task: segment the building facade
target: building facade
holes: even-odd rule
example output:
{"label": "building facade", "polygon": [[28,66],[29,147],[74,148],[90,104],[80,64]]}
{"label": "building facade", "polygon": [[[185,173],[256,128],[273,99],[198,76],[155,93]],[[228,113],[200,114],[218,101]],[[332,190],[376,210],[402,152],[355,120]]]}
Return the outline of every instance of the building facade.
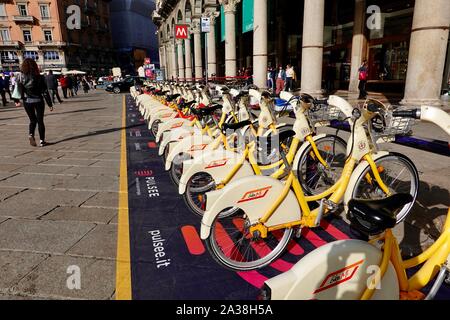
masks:
{"label": "building facade", "polygon": [[[166,77],[175,79],[202,78],[204,66],[208,65],[208,75],[235,77],[241,68],[253,68],[254,83],[262,88],[266,87],[267,68],[290,64],[295,67],[299,79],[297,86],[304,92],[319,94],[325,90],[348,90],[355,93],[358,89],[358,70],[363,60],[367,60],[369,67],[368,90],[395,93],[403,96],[404,104],[438,104],[442,92],[448,89],[450,63],[449,48],[450,1],[446,0],[301,0],[297,1],[281,0],[159,0],[152,18],[158,27],[161,61]],[[174,40],[174,30],[176,24],[188,24],[190,28],[189,40]],[[204,35],[200,29],[201,17],[210,17],[212,31]]]}
{"label": "building facade", "polygon": [[[3,71],[18,71],[23,59],[30,58],[35,59],[41,70],[50,70],[79,69],[84,71],[93,72],[99,71],[103,68],[107,73],[113,65],[113,54],[109,23],[109,0],[1,0],[0,5],[0,45],[1,65]],[[80,28],[68,29],[66,22],[70,15],[67,11],[68,6],[76,4],[80,9]]]}
{"label": "building facade", "polygon": [[110,7],[111,25],[114,48],[117,54],[118,65],[125,73],[130,74],[135,73],[138,68],[143,65],[145,58],[150,58],[152,63],[159,64],[158,43],[156,33],[156,26],[152,23],[151,14],[155,8],[155,1],[151,0],[112,0]]}

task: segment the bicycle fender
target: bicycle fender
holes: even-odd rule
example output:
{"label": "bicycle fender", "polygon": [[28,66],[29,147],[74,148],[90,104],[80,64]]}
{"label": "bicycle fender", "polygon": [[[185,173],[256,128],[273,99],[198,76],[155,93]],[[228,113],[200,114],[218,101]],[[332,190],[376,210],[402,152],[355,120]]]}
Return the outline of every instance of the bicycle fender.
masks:
{"label": "bicycle fender", "polygon": [[[264,282],[271,290],[271,299],[276,300],[359,300],[366,289],[369,281],[373,278],[382,258],[382,252],[376,247],[364,241],[358,240],[342,240],[326,244],[314,250],[305,256],[288,271]],[[380,283],[379,289],[375,289],[372,300],[399,300],[399,286],[394,267],[390,262],[387,270]]]}
{"label": "bicycle fender", "polygon": [[201,132],[198,128],[190,126],[182,126],[182,127],[172,130],[163,132],[160,142],[159,152],[159,156],[162,156],[168,144],[172,143],[176,143],[180,141],[184,138],[191,135],[196,134],[196,133],[201,134]]}
{"label": "bicycle fender", "polygon": [[200,155],[204,152],[210,149],[206,148],[215,140],[207,135],[202,135],[198,134],[198,135],[189,136],[184,138],[173,147],[170,151],[166,160],[165,166],[165,170],[168,171],[172,167],[172,163],[176,156],[180,154],[190,154],[192,158]]}
{"label": "bicycle fender", "polygon": [[[218,190],[206,193],[206,211],[203,217],[201,227],[201,238],[204,240],[208,238],[210,234],[212,224],[217,216],[224,210],[228,208],[237,207],[244,211],[252,224],[258,222],[269,210],[282,192],[285,185],[278,180],[270,177],[262,176],[249,176],[234,181],[221,190]],[[265,224],[268,227],[301,220],[301,212],[296,198],[292,190],[289,191],[285,199],[275,211],[271,217]]]}
{"label": "bicycle fender", "polygon": [[[202,172],[208,173],[214,180],[216,184],[221,183],[228,175],[242,158],[242,155],[238,153],[226,150],[212,150],[190,160],[183,162],[183,174],[179,183],[179,194],[185,194],[187,183],[195,174]],[[240,178],[254,175],[254,172],[249,162],[246,159],[243,164],[233,177],[230,182],[234,181]]]}
{"label": "bicycle fender", "polygon": [[[297,169],[302,155],[310,145],[311,144],[307,141],[304,141],[301,145],[295,156],[293,164],[293,169],[297,176]],[[323,138],[327,136],[327,134],[321,134],[313,137],[313,141],[316,141]]]}
{"label": "bicycle fender", "polygon": [[169,118],[171,119],[166,119],[166,121],[162,122],[158,125],[158,130],[155,142],[160,143],[162,136],[164,132],[173,130],[178,128],[185,127],[191,127],[190,125],[192,121],[191,121],[187,119],[173,118]]}

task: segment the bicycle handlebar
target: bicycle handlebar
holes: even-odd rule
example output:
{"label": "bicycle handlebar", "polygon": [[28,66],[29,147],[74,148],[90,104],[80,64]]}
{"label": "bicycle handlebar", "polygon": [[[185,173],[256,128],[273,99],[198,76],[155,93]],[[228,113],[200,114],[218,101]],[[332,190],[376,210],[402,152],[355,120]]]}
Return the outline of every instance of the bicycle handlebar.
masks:
{"label": "bicycle handlebar", "polygon": [[393,113],[393,117],[411,118],[414,119],[420,119],[421,114],[419,109],[414,109],[410,110],[406,110],[394,111]]}

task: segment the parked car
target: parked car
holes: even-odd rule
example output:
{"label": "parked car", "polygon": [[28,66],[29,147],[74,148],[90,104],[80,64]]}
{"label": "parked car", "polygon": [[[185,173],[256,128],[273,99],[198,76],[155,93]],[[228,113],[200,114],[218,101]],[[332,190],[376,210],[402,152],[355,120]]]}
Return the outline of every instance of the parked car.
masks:
{"label": "parked car", "polygon": [[145,78],[137,77],[126,77],[126,78],[120,81],[111,83],[107,85],[106,90],[108,92],[112,92],[116,94],[118,94],[122,92],[128,92],[130,88],[136,84],[136,82],[140,82],[141,83],[145,81]]}

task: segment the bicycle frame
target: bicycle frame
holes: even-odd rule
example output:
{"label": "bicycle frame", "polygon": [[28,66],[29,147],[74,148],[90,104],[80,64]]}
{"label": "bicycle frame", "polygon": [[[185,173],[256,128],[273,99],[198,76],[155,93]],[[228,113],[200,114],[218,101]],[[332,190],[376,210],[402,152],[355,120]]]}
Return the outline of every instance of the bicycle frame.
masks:
{"label": "bicycle frame", "polygon": [[[428,249],[416,257],[404,261],[401,256],[398,243],[391,230],[387,230],[381,237],[371,240],[370,243],[375,243],[379,241],[383,241],[383,255],[380,266],[381,277],[372,280],[372,285],[367,288],[361,298],[363,300],[369,300],[373,295],[377,284],[377,280],[381,280],[386,271],[389,260],[395,269],[399,285],[401,299],[415,299],[425,297],[418,290],[424,288],[437,274],[439,270],[436,266],[442,265],[447,259],[450,253],[450,209],[449,209],[446,221],[441,235],[435,243]],[[406,270],[420,265],[424,264],[409,280],[406,274]]]}
{"label": "bicycle frame", "polygon": [[[240,199],[240,194],[236,195],[236,190],[249,193],[254,191],[245,186],[249,181],[238,181],[222,189],[222,194],[214,193],[207,193],[207,208],[202,221],[202,239],[209,237],[211,225],[215,218],[224,208],[239,207],[245,212],[257,208],[259,217],[256,221],[252,220],[252,225],[249,230],[251,234],[259,233],[262,238],[267,237],[268,232],[300,226],[313,228],[318,226],[323,215],[329,211],[328,205],[311,211],[307,202],[316,201],[327,198],[330,203],[337,204],[342,201],[351,180],[356,164],[365,160],[369,165],[373,163],[373,156],[377,150],[371,141],[371,137],[364,127],[364,124],[371,120],[376,114],[363,109],[361,116],[354,123],[354,128],[349,145],[349,155],[340,178],[336,183],[327,190],[318,195],[306,197],[295,174],[291,171],[280,193],[271,192],[268,208],[266,200],[262,201],[257,198],[252,199],[251,207]],[[280,207],[291,193],[293,194],[289,199],[295,198],[301,213],[296,218],[292,219],[292,215],[286,215],[283,222],[274,224],[274,220],[280,222]],[[370,166],[374,177],[383,190],[389,190],[382,180],[376,166]],[[276,181],[272,180],[272,184],[264,180],[264,184],[268,189],[272,188]]]}

